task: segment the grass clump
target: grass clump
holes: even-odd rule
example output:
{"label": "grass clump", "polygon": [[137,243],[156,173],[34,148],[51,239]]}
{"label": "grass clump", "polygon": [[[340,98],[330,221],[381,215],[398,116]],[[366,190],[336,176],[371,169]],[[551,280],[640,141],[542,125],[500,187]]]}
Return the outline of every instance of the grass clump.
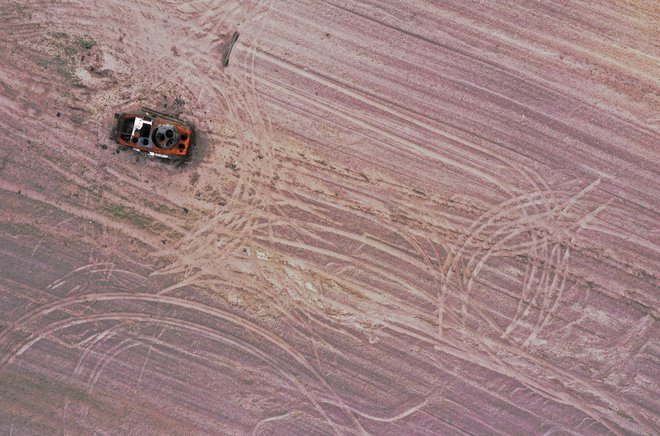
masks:
{"label": "grass clump", "polygon": [[76,44],[81,48],[87,50],[88,50],[95,46],[96,43],[95,40],[89,37],[81,37],[76,40]]}
{"label": "grass clump", "polygon": [[132,208],[116,204],[108,204],[103,207],[106,213],[110,215],[114,218],[119,220],[131,223],[141,228],[149,228],[150,220],[146,217],[138,213],[134,210]]}

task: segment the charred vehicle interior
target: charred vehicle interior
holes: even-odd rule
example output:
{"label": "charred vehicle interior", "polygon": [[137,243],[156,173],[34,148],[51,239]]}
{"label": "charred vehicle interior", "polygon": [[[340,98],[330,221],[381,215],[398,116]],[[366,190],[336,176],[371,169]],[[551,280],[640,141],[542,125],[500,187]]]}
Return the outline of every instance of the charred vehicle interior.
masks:
{"label": "charred vehicle interior", "polygon": [[173,160],[185,160],[189,155],[189,151],[192,144],[193,129],[191,124],[187,122],[149,108],[142,108],[139,112],[131,113],[116,113],[114,126],[111,135],[111,139],[124,146],[152,156]]}

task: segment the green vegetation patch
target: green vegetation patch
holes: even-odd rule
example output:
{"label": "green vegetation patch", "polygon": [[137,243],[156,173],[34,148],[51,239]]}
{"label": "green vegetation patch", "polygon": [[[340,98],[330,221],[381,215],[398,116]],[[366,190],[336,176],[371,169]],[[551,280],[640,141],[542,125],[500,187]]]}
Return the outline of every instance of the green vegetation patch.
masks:
{"label": "green vegetation patch", "polygon": [[83,49],[88,50],[95,46],[96,44],[95,40],[90,37],[84,36],[86,37],[80,37],[76,39],[76,43],[79,47]]}
{"label": "green vegetation patch", "polygon": [[181,208],[175,206],[171,206],[164,204],[160,204],[144,199],[144,205],[150,209],[155,211],[161,213],[172,216],[181,216],[182,212]]}
{"label": "green vegetation patch", "polygon": [[114,218],[118,220],[128,222],[141,228],[148,229],[150,221],[150,219],[139,213],[133,209],[129,207],[117,204],[107,204],[103,206],[103,210]]}
{"label": "green vegetation patch", "polygon": [[56,32],[51,34],[48,43],[43,49],[50,53],[51,62],[57,73],[70,83],[79,84],[79,80],[76,76],[76,71],[81,59],[81,51],[90,49],[97,44],[95,40],[87,35],[83,36],[73,37],[63,32]]}

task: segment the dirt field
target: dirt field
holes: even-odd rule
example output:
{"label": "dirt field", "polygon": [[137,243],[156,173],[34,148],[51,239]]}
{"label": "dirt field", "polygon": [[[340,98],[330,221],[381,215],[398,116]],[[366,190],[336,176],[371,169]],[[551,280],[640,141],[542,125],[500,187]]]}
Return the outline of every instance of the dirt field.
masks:
{"label": "dirt field", "polygon": [[[660,434],[659,245],[660,7],[656,1],[539,2],[231,0],[156,1],[90,0],[85,2],[4,0],[0,2],[0,214],[0,434],[460,434]],[[196,124],[197,144],[191,161],[182,167],[119,150],[108,138],[114,113],[144,106],[164,108]],[[220,64],[232,31],[241,32],[226,69]]]}

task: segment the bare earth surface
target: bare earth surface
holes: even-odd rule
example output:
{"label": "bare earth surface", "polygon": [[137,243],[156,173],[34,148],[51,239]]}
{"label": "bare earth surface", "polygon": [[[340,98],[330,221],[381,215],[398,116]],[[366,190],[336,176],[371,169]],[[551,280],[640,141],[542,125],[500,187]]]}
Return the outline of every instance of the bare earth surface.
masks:
{"label": "bare earth surface", "polygon": [[[571,434],[660,434],[659,243],[660,7],[656,1],[529,2],[343,1],[27,1],[0,1],[0,252],[0,434],[104,433],[109,434]],[[119,151],[107,138],[114,113],[144,105],[170,109],[196,124],[197,146],[191,163],[178,166]],[[232,31],[241,32],[226,69],[220,64]]]}

